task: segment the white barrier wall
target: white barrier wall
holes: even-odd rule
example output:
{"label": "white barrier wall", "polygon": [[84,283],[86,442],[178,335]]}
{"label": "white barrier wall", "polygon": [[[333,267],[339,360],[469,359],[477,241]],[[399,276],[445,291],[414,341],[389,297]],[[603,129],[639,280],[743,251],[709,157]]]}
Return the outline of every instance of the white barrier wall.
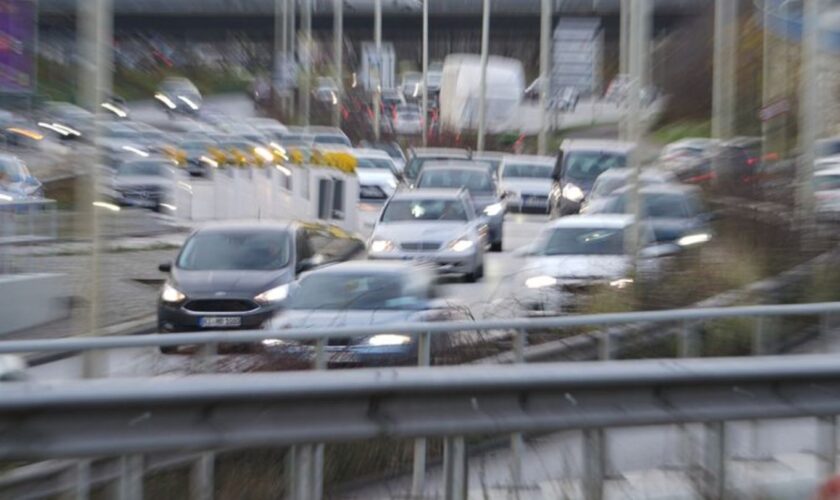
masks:
{"label": "white barrier wall", "polygon": [[267,168],[232,168],[215,170],[210,178],[179,179],[174,189],[173,202],[176,206],[175,214],[180,218],[191,221],[272,219],[277,220],[318,220],[333,224],[353,233],[359,229],[356,206],[359,190],[358,179],[355,174],[344,172],[336,168],[312,165],[287,165]]}

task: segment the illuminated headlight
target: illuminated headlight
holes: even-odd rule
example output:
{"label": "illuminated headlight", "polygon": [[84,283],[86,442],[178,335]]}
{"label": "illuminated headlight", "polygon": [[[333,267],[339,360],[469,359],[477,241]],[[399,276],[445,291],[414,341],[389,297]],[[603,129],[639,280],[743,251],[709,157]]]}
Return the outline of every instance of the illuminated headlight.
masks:
{"label": "illuminated headlight", "polygon": [[177,303],[182,301],[187,298],[183,293],[168,283],[165,283],[161,294],[161,301],[168,303]]}
{"label": "illuminated headlight", "polygon": [[269,162],[273,161],[274,157],[271,152],[267,149],[263,147],[254,147],[254,153],[259,156],[263,160]]}
{"label": "illuminated headlight", "polygon": [[704,233],[695,234],[687,235],[682,237],[677,240],[677,244],[682,247],[686,247],[701,244],[710,241],[711,235]]}
{"label": "illuminated headlight", "polygon": [[471,250],[474,246],[473,241],[466,239],[459,239],[450,243],[449,246],[450,249],[456,252],[465,252]]}
{"label": "illuminated headlight", "polygon": [[379,334],[381,335],[376,335],[366,340],[367,344],[373,346],[393,346],[404,345],[410,343],[411,339],[409,336],[393,334]]}
{"label": "illuminated headlight", "polygon": [[176,106],[174,102],[167,96],[161,93],[155,93],[154,98],[160,101],[170,109],[172,110],[176,109]]}
{"label": "illuminated headlight", "polygon": [[392,241],[386,240],[373,240],[370,246],[370,250],[375,253],[388,252],[395,250],[395,245]]}
{"label": "illuminated headlight", "polygon": [[585,195],[581,188],[574,184],[568,183],[563,188],[562,193],[562,197],[573,202],[578,202],[582,200]]}
{"label": "illuminated headlight", "polygon": [[610,286],[619,289],[623,289],[629,286],[634,283],[634,280],[629,278],[620,279],[614,280],[610,282]]}
{"label": "illuminated headlight", "polygon": [[266,291],[256,296],[254,300],[262,304],[269,304],[279,302],[284,300],[288,297],[289,289],[289,284],[284,284]]}
{"label": "illuminated headlight", "polygon": [[503,211],[505,207],[503,203],[494,203],[484,208],[484,214],[490,216],[495,216],[499,214]]}
{"label": "illuminated headlight", "polygon": [[530,289],[537,289],[549,287],[553,286],[557,284],[557,279],[553,277],[549,276],[538,276],[527,279],[525,283],[526,287]]}
{"label": "illuminated headlight", "polygon": [[187,97],[185,96],[178,96],[179,101],[180,100],[186,104],[193,110],[198,110],[199,108],[197,104]]}

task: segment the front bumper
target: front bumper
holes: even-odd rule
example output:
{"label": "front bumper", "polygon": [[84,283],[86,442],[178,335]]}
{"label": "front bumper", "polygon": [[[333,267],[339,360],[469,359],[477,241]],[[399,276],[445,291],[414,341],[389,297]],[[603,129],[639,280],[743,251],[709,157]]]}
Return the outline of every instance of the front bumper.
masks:
{"label": "front bumper", "polygon": [[549,198],[547,194],[531,194],[526,193],[508,198],[507,203],[507,209],[513,211],[525,213],[548,213],[549,209]]}
{"label": "front bumper", "polygon": [[[158,308],[158,332],[163,333],[170,333],[204,331],[221,330],[252,330],[259,329],[281,309],[280,305],[261,306],[254,311],[240,312],[195,312],[184,309],[182,305],[172,306],[167,304],[159,303]],[[202,318],[239,318],[240,326],[210,327],[202,326]]]}
{"label": "front bumper", "polygon": [[461,253],[446,251],[436,251],[418,252],[396,251],[398,252],[380,253],[370,253],[368,258],[372,260],[392,260],[415,261],[426,263],[436,266],[439,273],[444,274],[466,274],[474,272],[477,269],[479,256],[476,252],[468,253]]}

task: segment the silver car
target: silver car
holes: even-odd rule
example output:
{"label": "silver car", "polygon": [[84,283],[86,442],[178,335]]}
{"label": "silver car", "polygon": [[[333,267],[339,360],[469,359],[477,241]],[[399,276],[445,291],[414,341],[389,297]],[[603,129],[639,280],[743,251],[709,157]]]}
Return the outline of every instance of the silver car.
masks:
{"label": "silver car", "polygon": [[477,215],[466,190],[422,189],[406,192],[397,192],[385,205],[375,226],[368,245],[369,259],[413,260],[435,264],[441,273],[463,275],[466,282],[473,282],[482,277],[484,270],[484,248],[486,244],[487,228],[485,221]]}

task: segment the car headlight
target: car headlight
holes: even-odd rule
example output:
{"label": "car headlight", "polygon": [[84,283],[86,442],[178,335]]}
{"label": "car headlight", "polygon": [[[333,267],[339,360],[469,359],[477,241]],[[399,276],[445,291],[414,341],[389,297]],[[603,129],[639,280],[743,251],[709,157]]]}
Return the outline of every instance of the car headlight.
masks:
{"label": "car headlight", "polygon": [[392,241],[386,240],[373,240],[370,246],[370,250],[377,253],[393,251],[396,247]]}
{"label": "car headlight", "polygon": [[254,148],[254,152],[258,157],[264,161],[269,162],[273,161],[274,157],[272,153],[266,148],[259,146],[261,147]]}
{"label": "car headlight", "polygon": [[254,300],[262,304],[267,304],[279,302],[284,300],[288,297],[289,289],[289,284],[284,284],[268,290],[256,296]]}
{"label": "car headlight", "polygon": [[542,276],[538,276],[527,279],[525,283],[526,287],[530,289],[537,289],[549,287],[553,286],[557,284],[557,279],[553,277],[544,275]]}
{"label": "car headlight", "polygon": [[488,206],[484,208],[484,214],[488,216],[495,216],[499,214],[503,211],[505,207],[503,203],[499,202],[500,203],[495,203]]}
{"label": "car headlight", "polygon": [[574,184],[568,183],[562,189],[562,197],[573,202],[578,202],[582,200],[585,195],[581,188]]}
{"label": "car headlight", "polygon": [[631,278],[623,278],[621,279],[617,279],[610,282],[610,286],[619,289],[624,289],[628,287],[634,283],[634,280]]}
{"label": "car headlight", "polygon": [[170,284],[169,283],[165,283],[162,290],[161,297],[161,301],[168,303],[177,303],[182,301],[186,298],[185,294],[180,291]]}
{"label": "car headlight", "polygon": [[394,346],[407,344],[411,342],[411,337],[405,335],[391,334],[381,334],[370,337],[366,340],[367,344],[373,346]]}
{"label": "car headlight", "polygon": [[461,238],[453,241],[449,244],[449,248],[456,252],[465,252],[471,250],[475,246],[473,241],[466,239]]}
{"label": "car headlight", "polygon": [[711,235],[707,233],[701,233],[697,234],[693,234],[687,235],[682,237],[677,240],[677,244],[682,247],[692,246],[708,242],[711,238]]}

